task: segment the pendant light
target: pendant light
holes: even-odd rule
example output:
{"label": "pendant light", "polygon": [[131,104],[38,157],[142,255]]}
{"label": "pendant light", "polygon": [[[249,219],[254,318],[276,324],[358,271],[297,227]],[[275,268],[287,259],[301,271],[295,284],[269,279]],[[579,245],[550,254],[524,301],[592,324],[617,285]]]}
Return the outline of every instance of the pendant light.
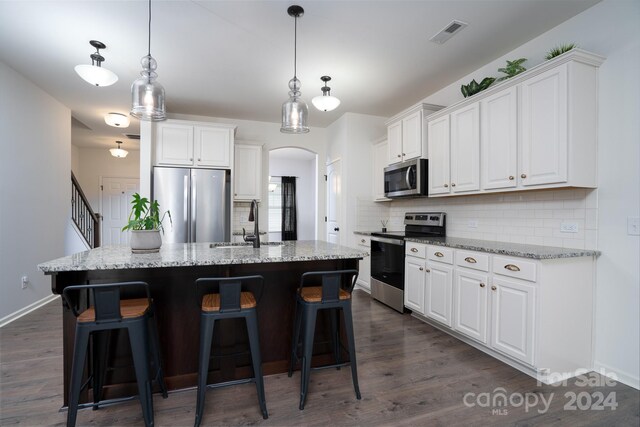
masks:
{"label": "pendant light", "polygon": [[92,40],[88,43],[96,49],[96,52],[90,55],[92,61],[92,65],[84,64],[75,66],[76,73],[84,80],[92,85],[100,87],[109,86],[117,82],[118,76],[111,71],[101,66],[105,59],[98,50],[107,48],[105,44],[96,40]]}
{"label": "pendant light", "polygon": [[148,1],[148,11],[149,15],[148,24],[148,53],[141,60],[141,64],[143,69],[140,73],[141,77],[134,81],[131,88],[132,96],[132,108],[130,114],[138,119],[152,121],[161,121],[166,119],[165,100],[165,92],[163,86],[156,81],[157,74],[155,71],[157,67],[157,61],[150,55],[151,33],[151,0]]}
{"label": "pendant light", "polygon": [[327,82],[331,80],[331,76],[322,76],[321,79],[324,83],[324,87],[321,88],[322,92],[322,95],[317,96],[312,99],[313,105],[319,110],[327,112],[336,109],[340,104],[340,100],[335,97],[330,95],[331,88],[327,86]]}
{"label": "pendant light", "polygon": [[301,83],[296,77],[297,45],[297,19],[304,15],[304,10],[301,6],[293,5],[287,9],[289,16],[294,17],[294,76],[289,82],[289,98],[282,106],[282,125],[280,131],[283,133],[309,133],[309,128],[307,124],[308,114],[308,107],[304,100],[300,99],[301,91],[300,93]]}
{"label": "pendant light", "polygon": [[104,118],[106,124],[113,127],[126,128],[130,125],[130,121],[129,117],[123,114],[113,112],[109,112]]}
{"label": "pendant light", "polygon": [[128,151],[124,150],[119,146],[124,142],[120,141],[116,141],[117,147],[118,148],[113,148],[109,150],[112,156],[116,157],[117,158],[124,158],[128,155]]}

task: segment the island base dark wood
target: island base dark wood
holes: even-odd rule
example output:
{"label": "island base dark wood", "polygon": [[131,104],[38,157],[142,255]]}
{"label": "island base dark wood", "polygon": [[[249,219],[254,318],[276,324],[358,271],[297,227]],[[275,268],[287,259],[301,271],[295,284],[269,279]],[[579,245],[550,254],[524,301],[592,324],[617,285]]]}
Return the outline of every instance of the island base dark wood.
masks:
{"label": "island base dark wood", "polygon": [[[196,386],[198,363],[200,308],[194,281],[202,277],[226,277],[259,274],[265,277],[263,293],[257,307],[261,349],[264,375],[287,372],[289,366],[295,295],[302,273],[309,271],[320,271],[358,268],[358,259],[206,266],[60,272],[52,275],[52,291],[59,295],[67,285],[106,283],[140,280],[149,284],[156,311],[165,380],[169,391]],[[241,318],[216,322],[209,378],[209,384],[250,377],[252,372],[246,328]],[[137,395],[137,390],[127,333],[122,330],[111,333],[106,365],[113,367],[107,373],[104,391],[104,400]],[[76,319],[68,308],[63,306],[64,372],[64,406],[67,406],[69,377],[71,371]],[[334,362],[328,339],[329,322],[327,316],[318,318],[313,366],[318,366]],[[81,402],[93,401],[90,387],[81,394]],[[85,295],[80,303],[84,308],[88,304]],[[348,354],[343,353],[343,360],[348,360]]]}

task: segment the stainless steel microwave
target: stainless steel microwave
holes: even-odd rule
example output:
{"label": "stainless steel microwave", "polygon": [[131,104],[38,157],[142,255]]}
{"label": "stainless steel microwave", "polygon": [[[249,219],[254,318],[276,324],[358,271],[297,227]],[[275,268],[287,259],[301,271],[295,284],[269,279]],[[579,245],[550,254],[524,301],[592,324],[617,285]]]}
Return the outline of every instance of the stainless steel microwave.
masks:
{"label": "stainless steel microwave", "polygon": [[384,168],[384,186],[385,196],[389,198],[427,196],[428,159],[414,159],[401,163],[392,165]]}

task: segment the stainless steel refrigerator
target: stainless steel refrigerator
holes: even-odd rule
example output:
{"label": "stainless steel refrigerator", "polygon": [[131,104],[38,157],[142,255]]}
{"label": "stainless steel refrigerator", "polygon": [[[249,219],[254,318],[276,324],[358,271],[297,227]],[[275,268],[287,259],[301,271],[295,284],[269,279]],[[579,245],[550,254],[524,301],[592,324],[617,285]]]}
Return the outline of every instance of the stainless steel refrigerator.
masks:
{"label": "stainless steel refrigerator", "polygon": [[169,243],[212,242],[230,242],[230,206],[231,202],[230,183],[230,174],[229,170],[156,167],[153,170],[153,189],[152,198],[159,202],[161,211],[170,210],[172,219],[172,226],[165,221],[163,241]]}

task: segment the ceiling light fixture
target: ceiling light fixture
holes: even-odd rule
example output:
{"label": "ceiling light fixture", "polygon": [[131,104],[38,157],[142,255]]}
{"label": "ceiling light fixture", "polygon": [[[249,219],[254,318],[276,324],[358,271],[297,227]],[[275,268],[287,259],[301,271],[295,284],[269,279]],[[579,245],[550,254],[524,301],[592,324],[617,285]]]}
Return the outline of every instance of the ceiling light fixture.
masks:
{"label": "ceiling light fixture", "polygon": [[321,79],[324,83],[324,87],[321,88],[322,92],[322,95],[317,96],[312,99],[313,105],[319,110],[327,112],[336,109],[340,104],[340,100],[335,97],[330,95],[331,88],[327,86],[327,82],[331,80],[331,77],[327,76],[322,76]]}
{"label": "ceiling light fixture", "polygon": [[126,128],[130,125],[130,121],[129,117],[123,114],[111,112],[104,116],[104,119],[106,124],[113,127]]}
{"label": "ceiling light fixture", "polygon": [[101,66],[105,59],[98,50],[107,48],[105,44],[96,40],[90,40],[90,45],[96,48],[96,52],[90,55],[92,61],[92,65],[84,64],[75,66],[76,73],[84,80],[92,85],[100,87],[109,86],[113,84],[118,80],[118,76],[111,71]]}
{"label": "ceiling light fixture", "polygon": [[113,148],[109,150],[112,156],[116,157],[117,158],[124,158],[128,155],[128,151],[124,150],[125,149],[120,148],[120,144],[124,143],[121,141],[116,141],[117,147],[118,148]]}
{"label": "ceiling light fixture", "polygon": [[296,72],[297,72],[296,64],[297,58],[297,19],[303,16],[304,10],[301,6],[293,5],[287,9],[289,16],[294,17],[294,76],[289,82],[289,98],[282,106],[282,125],[280,131],[283,133],[308,133],[310,129],[307,124],[308,114],[308,107],[304,100],[300,98],[301,94],[300,90],[301,86],[301,82],[297,78]]}
{"label": "ceiling light fixture", "polygon": [[141,62],[143,69],[140,73],[141,77],[134,81],[131,88],[132,96],[132,108],[130,114],[138,119],[152,121],[161,121],[166,119],[165,100],[165,92],[163,86],[156,81],[157,74],[155,71],[157,67],[157,61],[150,55],[151,35],[151,0],[148,1],[148,54],[142,57]]}

